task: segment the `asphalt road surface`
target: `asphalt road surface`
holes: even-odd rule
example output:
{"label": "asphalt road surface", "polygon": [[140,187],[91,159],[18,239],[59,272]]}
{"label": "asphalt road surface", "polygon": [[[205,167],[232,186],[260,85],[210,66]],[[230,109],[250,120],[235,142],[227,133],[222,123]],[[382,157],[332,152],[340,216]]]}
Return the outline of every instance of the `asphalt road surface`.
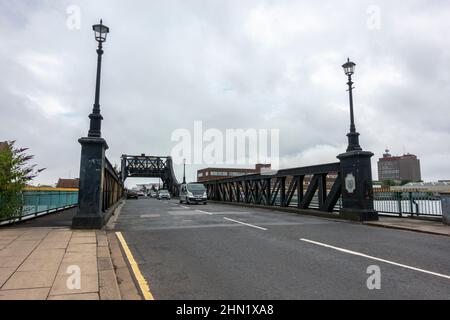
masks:
{"label": "asphalt road surface", "polygon": [[[180,205],[177,200],[161,201],[153,199],[127,200],[116,223],[116,230],[122,232],[146,280],[155,299],[232,299],[236,300],[247,299],[422,299],[450,299],[450,238],[425,234],[381,228],[266,210],[216,204],[200,205]],[[372,288],[381,285],[380,289],[368,290],[368,278]],[[377,282],[377,267],[380,272],[380,282]]]}

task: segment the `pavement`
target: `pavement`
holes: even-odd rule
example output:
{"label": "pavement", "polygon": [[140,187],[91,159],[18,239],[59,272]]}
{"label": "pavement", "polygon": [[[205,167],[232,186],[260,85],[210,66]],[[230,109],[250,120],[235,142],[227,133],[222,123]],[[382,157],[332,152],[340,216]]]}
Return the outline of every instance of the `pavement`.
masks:
{"label": "pavement", "polygon": [[140,298],[122,255],[114,235],[103,231],[79,231],[70,229],[70,221],[76,209],[72,209],[64,212],[43,217],[10,227],[0,228],[0,300],[118,300],[125,299],[136,300]]}
{"label": "pavement", "polygon": [[223,299],[241,300],[246,299],[364,299],[450,299],[450,238],[446,236],[383,228],[367,225],[261,209],[216,204],[185,206],[175,201],[160,201],[152,199],[127,200],[115,222],[115,230],[121,232],[153,297],[158,300]]}
{"label": "pavement", "polygon": [[429,220],[416,218],[402,218],[380,217],[380,221],[372,222],[367,222],[364,224],[375,226],[395,229],[406,230],[417,232],[446,236],[450,236],[450,226],[444,224],[440,221]]}

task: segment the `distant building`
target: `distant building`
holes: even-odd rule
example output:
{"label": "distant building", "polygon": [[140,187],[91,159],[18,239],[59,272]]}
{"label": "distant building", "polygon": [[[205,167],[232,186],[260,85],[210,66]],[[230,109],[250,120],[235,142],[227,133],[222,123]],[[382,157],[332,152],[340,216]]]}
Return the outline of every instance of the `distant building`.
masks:
{"label": "distant building", "polygon": [[67,188],[71,189],[75,189],[79,188],[79,180],[78,178],[74,179],[62,179],[60,178],[56,186],[56,188],[63,188],[63,189]]}
{"label": "distant building", "polygon": [[197,171],[197,182],[205,182],[223,179],[229,178],[246,175],[257,174],[261,173],[264,170],[271,170],[271,164],[256,164],[254,169],[229,168],[208,168],[202,169]]}
{"label": "distant building", "polygon": [[392,180],[395,181],[404,181],[406,180],[414,182],[418,182],[422,180],[421,176],[421,172],[420,161],[416,155],[408,154],[401,156],[392,156],[389,152],[389,150],[386,150],[383,158],[379,159],[378,164],[378,172],[379,180],[382,181]]}

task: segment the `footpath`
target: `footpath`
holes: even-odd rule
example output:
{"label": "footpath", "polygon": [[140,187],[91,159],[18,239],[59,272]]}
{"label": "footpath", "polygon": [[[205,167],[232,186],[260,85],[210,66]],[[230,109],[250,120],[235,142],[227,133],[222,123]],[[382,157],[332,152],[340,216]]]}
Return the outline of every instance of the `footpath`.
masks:
{"label": "footpath", "polygon": [[446,236],[450,236],[450,226],[442,224],[444,223],[440,221],[413,218],[381,217],[380,216],[380,220],[376,222],[367,222],[364,224],[374,226],[394,229],[405,230],[430,234]]}
{"label": "footpath", "polygon": [[75,209],[44,217],[11,227],[0,227],[0,300],[140,300],[141,298],[135,285],[114,233],[105,231],[87,231],[71,230],[68,225]]}

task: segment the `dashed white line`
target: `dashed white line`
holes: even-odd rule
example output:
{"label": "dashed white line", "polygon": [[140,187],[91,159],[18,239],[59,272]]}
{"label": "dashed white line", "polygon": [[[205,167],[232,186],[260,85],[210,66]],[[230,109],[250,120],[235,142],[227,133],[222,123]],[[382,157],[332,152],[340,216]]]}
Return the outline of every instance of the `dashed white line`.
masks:
{"label": "dashed white line", "polygon": [[188,207],[179,205],[181,206],[179,207],[186,209],[191,209]]}
{"label": "dashed white line", "polygon": [[200,210],[196,210],[196,212],[197,212],[209,215],[214,215],[212,213]]}
{"label": "dashed white line", "polygon": [[368,255],[361,253],[349,250],[318,242],[306,239],[300,239],[300,241],[306,242],[338,251],[354,255],[381,262],[389,264],[408,269],[424,273],[443,278],[448,279],[450,279],[450,276],[418,268],[402,264],[387,260]]}
{"label": "dashed white line", "polygon": [[224,217],[224,219],[229,221],[244,225],[255,228],[265,231],[269,230],[265,228],[264,228],[254,225],[246,223],[232,219]]}

